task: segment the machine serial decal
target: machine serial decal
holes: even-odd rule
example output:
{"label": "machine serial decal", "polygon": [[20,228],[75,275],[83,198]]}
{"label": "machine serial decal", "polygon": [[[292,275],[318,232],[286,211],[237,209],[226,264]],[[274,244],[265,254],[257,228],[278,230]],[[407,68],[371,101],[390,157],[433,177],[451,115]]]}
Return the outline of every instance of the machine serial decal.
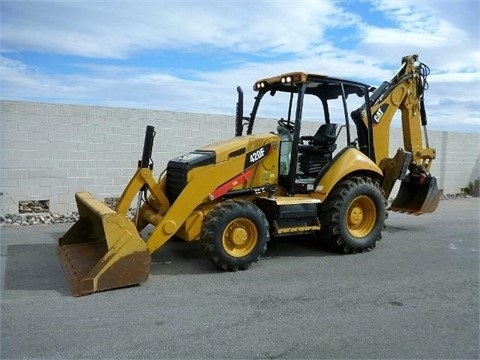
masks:
{"label": "machine serial decal", "polygon": [[268,155],[269,152],[271,147],[271,144],[267,144],[257,149],[247,153],[246,156],[245,164],[244,168],[247,168],[256,163]]}

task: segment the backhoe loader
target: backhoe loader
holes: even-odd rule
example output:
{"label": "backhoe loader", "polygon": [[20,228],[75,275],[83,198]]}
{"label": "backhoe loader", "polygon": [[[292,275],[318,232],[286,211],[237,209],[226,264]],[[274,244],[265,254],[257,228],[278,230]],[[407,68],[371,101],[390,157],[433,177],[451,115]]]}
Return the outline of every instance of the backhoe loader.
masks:
{"label": "backhoe loader", "polygon": [[[202,147],[169,161],[166,168],[157,180],[153,177],[151,156],[155,130],[153,126],[147,126],[143,153],[138,168],[123,192],[114,211],[87,192],[76,193],[76,198],[80,219],[60,238],[57,252],[74,297],[137,284],[147,281],[152,254],[174,236],[187,241],[199,241],[207,257],[219,268],[229,271],[245,270],[265,253],[268,241],[275,237],[311,233],[333,249],[342,253],[364,252],[373,249],[381,236],[387,214],[387,202],[396,182],[400,180],[398,194],[391,204],[390,210],[418,215],[435,211],[442,193],[429,170],[436,151],[428,145],[424,97],[428,67],[419,61],[416,55],[402,57],[401,66],[393,77],[375,89],[363,83],[322,75],[294,72],[259,80],[253,85],[256,96],[250,116],[243,116],[243,91],[239,86],[234,138]],[[401,116],[403,146],[393,157],[389,157],[389,131],[397,109]],[[254,134],[254,122],[264,117],[277,118],[278,127],[267,134]],[[310,118],[317,118],[318,129],[313,133],[302,132],[302,125]],[[136,218],[130,221],[126,215],[135,198],[137,202]],[[148,224],[154,229],[144,238],[139,234]]]}

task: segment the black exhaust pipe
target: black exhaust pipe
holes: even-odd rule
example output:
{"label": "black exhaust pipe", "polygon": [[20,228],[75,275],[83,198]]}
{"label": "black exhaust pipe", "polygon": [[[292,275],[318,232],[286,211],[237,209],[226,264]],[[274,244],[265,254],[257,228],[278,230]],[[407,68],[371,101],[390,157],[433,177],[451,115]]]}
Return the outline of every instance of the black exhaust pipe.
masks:
{"label": "black exhaust pipe", "polygon": [[153,144],[155,135],[156,134],[154,129],[156,129],[151,125],[147,126],[145,136],[143,150],[142,158],[139,162],[138,168],[148,168],[152,169],[153,165],[153,161],[152,163],[150,163],[152,155]]}
{"label": "black exhaust pipe", "polygon": [[243,91],[241,87],[237,85],[238,101],[237,99],[236,109],[235,130],[235,136],[241,136],[243,131]]}

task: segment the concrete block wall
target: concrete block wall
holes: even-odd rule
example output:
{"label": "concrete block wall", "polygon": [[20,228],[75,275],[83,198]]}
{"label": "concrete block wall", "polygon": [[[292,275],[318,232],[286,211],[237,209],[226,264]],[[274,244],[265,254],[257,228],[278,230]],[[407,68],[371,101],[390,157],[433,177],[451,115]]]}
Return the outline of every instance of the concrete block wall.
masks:
{"label": "concrete block wall", "polygon": [[[74,192],[87,190],[100,199],[115,196],[119,196],[135,171],[142,151],[146,125],[155,125],[156,135],[153,151],[154,172],[157,177],[170,159],[215,141],[234,137],[234,117],[208,114],[180,113],[164,111],[38,103],[18,101],[0,101],[0,214],[19,212],[19,201],[49,200],[50,210],[56,212],[76,211]],[[433,164],[432,171],[439,179],[439,183],[446,193],[455,193],[480,176],[479,165],[479,134],[470,134],[439,132],[429,132],[430,143],[437,148],[438,158]],[[268,132],[276,129],[276,120],[263,120],[255,123],[255,133]],[[391,143],[392,153],[401,143],[401,131],[394,128]],[[303,128],[305,133],[314,133],[317,126],[313,123],[305,122]]]}
{"label": "concrete block wall", "polygon": [[464,133],[448,132],[429,132],[429,138],[430,144],[436,148],[437,157],[432,166],[432,172],[438,179],[439,188],[444,188],[444,193],[448,194],[459,193],[462,188],[468,187],[470,183],[480,180],[480,133]]}

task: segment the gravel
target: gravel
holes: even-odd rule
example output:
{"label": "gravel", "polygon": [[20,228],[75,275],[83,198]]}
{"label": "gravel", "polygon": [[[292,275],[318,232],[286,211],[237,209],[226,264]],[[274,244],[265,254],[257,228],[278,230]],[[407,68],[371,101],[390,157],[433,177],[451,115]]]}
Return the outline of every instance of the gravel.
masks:
{"label": "gravel", "polygon": [[[41,225],[45,225],[65,223],[75,223],[79,218],[78,212],[57,213],[51,212],[40,212],[38,213],[10,214],[0,215],[0,227],[7,226],[18,226]],[[468,198],[472,197],[471,195],[458,193],[459,194],[444,194],[442,200],[451,200],[461,198]],[[135,210],[131,209],[127,215],[130,219],[134,218]],[[106,202],[108,206],[115,207],[110,204]]]}
{"label": "gravel", "polygon": [[12,214],[7,214],[0,217],[0,226],[6,226],[10,225],[15,226],[24,226],[46,224],[72,223],[77,221],[79,218],[78,212],[60,213],[45,212],[43,213]]}

